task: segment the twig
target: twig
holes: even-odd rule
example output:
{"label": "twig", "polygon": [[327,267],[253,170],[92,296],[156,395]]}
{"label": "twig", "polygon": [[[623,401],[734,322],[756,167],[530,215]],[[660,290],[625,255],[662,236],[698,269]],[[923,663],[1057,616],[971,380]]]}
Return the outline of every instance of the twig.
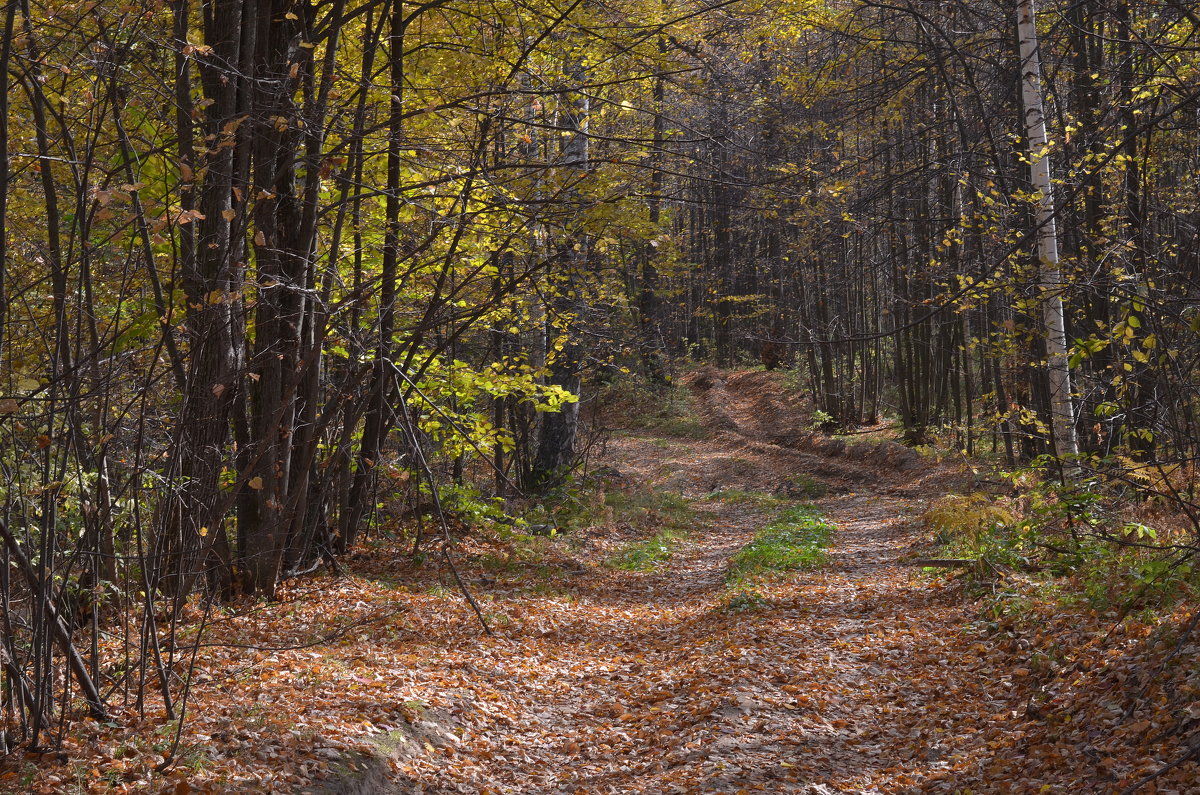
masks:
{"label": "twig", "polygon": [[[436,480],[413,429],[409,408],[406,401],[401,400],[401,415],[403,422],[403,429],[408,437],[410,446],[418,463],[427,476],[444,542],[442,546],[443,556],[461,592],[473,610],[486,634],[490,637],[494,635],[484,616],[482,611],[452,559],[449,550],[453,544]],[[396,367],[396,372],[407,382],[415,388],[408,376]]]}
{"label": "twig", "polygon": [[1175,760],[1161,767],[1154,772],[1145,776],[1121,791],[1120,795],[1132,795],[1146,785],[1162,776],[1171,770],[1197,757],[1200,753],[1200,741],[1194,741],[1195,743],[1188,752]]}
{"label": "twig", "polygon": [[[1200,609],[1196,609],[1182,632],[1173,650],[1162,662],[1158,667],[1158,673],[1162,672],[1174,657],[1178,654],[1189,637],[1200,623]],[[1136,710],[1138,702],[1144,697],[1150,686],[1153,677],[1148,677],[1146,682],[1142,685],[1137,694],[1132,699],[1123,716],[1123,720],[1128,720]]]}
{"label": "twig", "polygon": [[906,561],[901,561],[901,565],[925,567],[955,568],[960,567],[974,567],[981,561],[973,559],[928,559],[920,558]]}
{"label": "twig", "polygon": [[211,613],[214,600],[209,599],[205,601],[205,609],[197,630],[197,634],[188,663],[188,673],[180,700],[174,735],[170,748],[164,755],[162,762],[155,767],[156,772],[162,773],[174,765],[177,760],[177,753],[183,732],[192,682],[201,641]]}
{"label": "twig", "polygon": [[85,662],[71,641],[70,636],[49,594],[47,586],[38,576],[21,546],[4,521],[0,518],[0,534],[18,568],[27,579],[31,588],[36,590],[48,617],[50,632],[60,647],[85,696],[91,716],[96,720],[108,720],[109,718],[104,702],[90,675]]}

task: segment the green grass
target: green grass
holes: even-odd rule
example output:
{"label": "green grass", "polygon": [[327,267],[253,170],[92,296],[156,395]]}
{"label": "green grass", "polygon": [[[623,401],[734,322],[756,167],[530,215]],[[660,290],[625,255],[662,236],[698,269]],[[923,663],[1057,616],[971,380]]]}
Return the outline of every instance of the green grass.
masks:
{"label": "green grass", "polygon": [[672,385],[663,389],[655,390],[648,389],[644,386],[627,384],[624,389],[624,399],[628,405],[626,415],[631,418],[628,422],[631,428],[657,432],[667,436],[694,440],[708,438],[710,434],[696,413],[689,389],[680,385]]}
{"label": "green grass", "polygon": [[823,482],[805,474],[798,474],[790,477],[784,489],[788,496],[812,499],[823,497],[829,492],[829,486]]}
{"label": "green grass", "polygon": [[649,530],[658,526],[688,528],[694,520],[695,512],[680,494],[637,486],[628,488],[589,486],[571,483],[557,488],[542,496],[537,503],[527,506],[521,513],[526,525],[544,524],[553,526],[557,531],[554,535],[575,533],[596,525],[613,522],[626,523]]}
{"label": "green grass", "polygon": [[735,614],[761,611],[770,607],[771,603],[753,588],[747,587],[741,587],[730,590],[722,601],[721,608],[726,612]]}
{"label": "green grass", "polygon": [[647,540],[626,545],[607,562],[611,567],[628,571],[647,571],[653,569],[670,558],[675,547],[685,535],[677,529],[665,528]]}
{"label": "green grass", "polygon": [[827,563],[827,550],[835,528],[815,506],[799,505],[784,509],[779,516],[755,535],[754,539],[731,558],[726,580],[731,583],[739,583],[767,573],[816,568]]}
{"label": "green grass", "polygon": [[636,526],[660,524],[668,528],[686,529],[696,520],[696,512],[690,505],[687,499],[678,493],[642,488],[609,490],[604,497],[604,503],[612,512],[612,519],[618,522],[625,522]]}
{"label": "green grass", "polygon": [[700,520],[696,511],[685,498],[676,493],[645,489],[610,491],[605,498],[605,504],[611,511],[613,521],[640,528],[657,530],[650,538],[623,546],[607,563],[610,567],[630,571],[649,571],[670,558],[675,547]]}
{"label": "green grass", "polygon": [[710,434],[708,430],[699,419],[691,416],[682,417],[668,417],[661,420],[651,427],[658,432],[668,436],[696,440],[708,438]]}

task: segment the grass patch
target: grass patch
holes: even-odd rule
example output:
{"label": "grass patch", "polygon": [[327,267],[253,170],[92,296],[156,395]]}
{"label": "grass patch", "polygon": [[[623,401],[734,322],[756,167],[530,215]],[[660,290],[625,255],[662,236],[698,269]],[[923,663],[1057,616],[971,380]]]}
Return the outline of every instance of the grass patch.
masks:
{"label": "grass patch", "polygon": [[697,512],[685,498],[675,492],[650,489],[615,489],[604,495],[605,520],[654,532],[653,536],[635,543],[627,544],[607,561],[608,566],[632,572],[647,572],[670,558],[672,553],[698,520]]}
{"label": "grass patch", "polygon": [[531,537],[512,532],[506,536],[508,554],[484,556],[480,561],[484,569],[496,573],[505,573],[543,561],[550,550],[561,540],[569,546],[580,531],[600,525],[621,525],[636,528],[643,534],[651,534],[645,540],[623,546],[606,564],[615,568],[633,571],[650,570],[668,558],[676,545],[699,520],[698,513],[685,498],[677,493],[641,488],[602,488],[571,484],[559,488],[525,510],[526,526],[554,527],[554,537]]}
{"label": "grass patch", "polygon": [[625,424],[632,429],[649,430],[669,436],[693,440],[708,438],[709,432],[695,412],[692,396],[685,386],[674,384],[656,389],[637,383],[624,383],[621,387],[621,396],[618,400],[621,415],[625,418]]}
{"label": "grass patch", "polygon": [[668,528],[664,528],[647,540],[626,545],[607,562],[611,567],[628,571],[648,571],[670,559],[674,549],[684,536],[681,531]]}
{"label": "grass patch", "polygon": [[668,529],[685,530],[696,521],[696,512],[690,505],[687,499],[678,493],[641,488],[635,489],[609,491],[604,498],[604,503],[610,514],[613,521],[648,527],[661,526]]}
{"label": "grass patch", "polygon": [[651,427],[655,430],[665,435],[686,439],[697,440],[708,438],[709,434],[708,430],[698,418],[689,416],[683,417],[672,417],[666,418]]}
{"label": "grass patch", "polygon": [[644,488],[601,487],[571,483],[559,487],[540,497],[536,503],[526,506],[522,512],[525,527],[538,526],[553,528],[551,535],[570,534],[598,525],[616,522],[649,528],[662,526],[687,528],[694,519],[695,512],[680,494]]}
{"label": "grass patch", "polygon": [[767,573],[816,568],[827,563],[827,550],[835,528],[815,506],[800,505],[784,509],[778,517],[756,534],[753,540],[731,558],[727,579],[730,583],[739,583]]}
{"label": "grass patch", "polygon": [[829,491],[829,485],[806,474],[797,474],[788,479],[782,489],[787,496],[793,498],[814,499],[826,496]]}
{"label": "grass patch", "polygon": [[716,490],[706,495],[705,499],[728,503],[761,506],[774,506],[785,500],[769,493],[733,488]]}
{"label": "grass patch", "polygon": [[677,493],[645,489],[613,490],[605,496],[605,504],[613,521],[648,530],[655,529],[654,534],[645,540],[625,545],[606,562],[611,567],[628,571],[649,571],[669,559],[678,543],[686,537],[688,532],[698,521],[697,513],[685,498]]}

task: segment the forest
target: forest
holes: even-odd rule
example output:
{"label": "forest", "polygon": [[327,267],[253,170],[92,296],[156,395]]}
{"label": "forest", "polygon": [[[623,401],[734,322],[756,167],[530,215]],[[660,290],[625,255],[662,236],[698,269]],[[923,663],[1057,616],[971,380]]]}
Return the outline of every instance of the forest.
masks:
{"label": "forest", "polygon": [[0,792],[1193,792],[1200,771],[1199,571],[1200,339],[1200,9],[1180,0],[7,0],[0,48]]}

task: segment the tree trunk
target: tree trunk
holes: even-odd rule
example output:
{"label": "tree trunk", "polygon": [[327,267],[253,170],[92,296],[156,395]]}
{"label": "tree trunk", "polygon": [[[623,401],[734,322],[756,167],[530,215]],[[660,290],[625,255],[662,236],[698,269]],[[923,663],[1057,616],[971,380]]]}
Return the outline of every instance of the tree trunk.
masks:
{"label": "tree trunk", "polygon": [[[576,232],[567,236],[559,261],[562,271],[557,285],[552,286],[555,296],[547,314],[548,384],[560,387],[577,397],[581,386],[581,350],[571,331],[571,325],[577,320],[582,307],[578,295],[582,275],[589,261],[589,242],[582,233]],[[540,487],[554,484],[564,476],[575,461],[580,403],[572,401],[561,404],[559,411],[544,414],[532,474],[534,484]],[[570,93],[561,125],[568,131],[561,155],[561,161],[571,180],[576,180],[587,170],[589,163],[588,120],[590,109],[589,97],[583,90]],[[587,81],[584,69],[577,64],[571,71],[571,77],[578,86]],[[579,200],[577,188],[569,187],[567,195],[571,199]]]}
{"label": "tree trunk", "polygon": [[388,128],[387,161],[387,189],[385,205],[385,231],[381,265],[378,334],[370,387],[369,404],[356,468],[343,515],[344,519],[337,545],[340,553],[355,543],[363,521],[373,507],[378,460],[391,424],[394,409],[390,404],[392,341],[395,327],[397,284],[400,253],[400,232],[399,223],[404,115],[404,39],[406,23],[403,0],[393,0],[391,11],[390,60],[391,99]]}
{"label": "tree trunk", "polygon": [[1043,329],[1046,346],[1052,434],[1056,454],[1061,457],[1074,456],[1078,453],[1076,437],[1062,293],[1064,285],[1059,265],[1058,243],[1041,81],[1041,71],[1033,0],[1018,0],[1018,28],[1020,49],[1025,132],[1031,166],[1031,183],[1038,196],[1036,212],[1038,258],[1040,263],[1039,286],[1041,292]]}

